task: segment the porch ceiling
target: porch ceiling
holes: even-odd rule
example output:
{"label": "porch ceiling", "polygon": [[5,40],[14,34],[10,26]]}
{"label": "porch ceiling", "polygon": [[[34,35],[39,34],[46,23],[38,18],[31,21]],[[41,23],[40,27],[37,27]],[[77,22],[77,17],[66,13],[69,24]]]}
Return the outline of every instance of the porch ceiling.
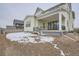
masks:
{"label": "porch ceiling", "polygon": [[59,18],[59,14],[55,14],[41,19],[38,20],[42,21],[51,20],[55,21],[53,20],[58,20]]}

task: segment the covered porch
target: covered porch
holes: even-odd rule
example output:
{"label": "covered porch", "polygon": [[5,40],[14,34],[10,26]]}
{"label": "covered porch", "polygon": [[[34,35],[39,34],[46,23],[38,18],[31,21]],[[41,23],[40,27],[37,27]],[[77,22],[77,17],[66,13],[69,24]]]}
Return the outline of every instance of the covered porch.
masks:
{"label": "covered porch", "polygon": [[67,15],[62,12],[57,12],[59,13],[56,13],[52,15],[48,15],[40,17],[39,16],[38,22],[38,26],[41,31],[46,32],[59,32],[68,31],[67,20],[67,16],[66,18]]}

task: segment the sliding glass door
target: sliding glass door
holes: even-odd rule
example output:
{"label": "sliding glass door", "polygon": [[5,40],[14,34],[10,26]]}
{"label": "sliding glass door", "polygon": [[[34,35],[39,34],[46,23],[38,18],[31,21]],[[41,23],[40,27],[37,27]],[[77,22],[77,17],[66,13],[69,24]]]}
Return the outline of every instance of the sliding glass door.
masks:
{"label": "sliding glass door", "polygon": [[58,21],[51,21],[53,22],[48,22],[48,30],[59,30],[59,25]]}

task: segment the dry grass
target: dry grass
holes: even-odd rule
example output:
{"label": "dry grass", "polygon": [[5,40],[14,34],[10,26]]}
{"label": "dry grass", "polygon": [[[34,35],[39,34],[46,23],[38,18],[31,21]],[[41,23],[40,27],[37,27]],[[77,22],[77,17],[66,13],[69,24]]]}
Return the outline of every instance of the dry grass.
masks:
{"label": "dry grass", "polygon": [[[41,56],[39,55],[44,56],[59,56],[60,54],[59,50],[55,49],[50,43],[29,43],[25,44],[21,43],[21,44],[14,41],[12,41],[12,42],[6,39],[5,40],[5,35],[0,35],[0,55],[4,55],[5,57],[5,55],[10,56]],[[57,43],[59,47],[63,50],[66,56],[69,56],[67,55],[72,56],[79,56],[79,39],[76,40],[78,41],[74,41],[69,39],[65,37],[63,37],[63,39],[60,37],[56,37],[56,40],[55,38],[54,43]]]}
{"label": "dry grass", "polygon": [[5,55],[5,53],[6,43],[4,35],[0,35],[0,55]]}
{"label": "dry grass", "polygon": [[79,56],[79,39],[78,37],[77,41],[74,41],[69,39],[65,37],[64,36],[62,41],[61,39],[61,42],[58,43],[58,45],[64,52],[66,56]]}
{"label": "dry grass", "polygon": [[40,56],[38,55],[45,56],[49,56],[56,55],[60,55],[60,52],[53,47],[52,46],[51,44],[47,43],[29,43],[25,44],[21,43],[18,43],[14,41],[12,42],[6,39],[5,38],[5,37],[1,35],[0,38],[0,53],[1,51],[0,55],[14,56]]}
{"label": "dry grass", "polygon": [[25,44],[19,44],[9,47],[8,48],[6,51],[6,55],[19,55],[23,56],[21,55],[25,56],[23,55],[32,56],[41,56],[39,55],[44,56],[48,55],[46,56],[59,55],[60,54],[59,51],[54,48],[48,43],[41,43],[43,44],[38,43],[34,44],[33,43],[29,43],[27,44],[23,45]]}

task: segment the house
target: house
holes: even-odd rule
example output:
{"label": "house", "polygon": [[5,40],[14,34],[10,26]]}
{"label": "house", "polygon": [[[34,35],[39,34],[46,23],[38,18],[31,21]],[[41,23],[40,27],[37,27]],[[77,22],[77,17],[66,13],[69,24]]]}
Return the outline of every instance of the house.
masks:
{"label": "house", "polygon": [[24,27],[24,21],[20,20],[14,19],[13,23],[13,27],[14,25],[16,28],[23,29]]}
{"label": "house", "polygon": [[36,32],[40,31],[44,33],[47,32],[45,33],[50,32],[50,33],[55,32],[68,32],[73,31],[73,27],[74,15],[73,17],[74,13],[72,10],[71,4],[69,3],[62,3],[60,4],[59,4],[46,10],[42,10],[41,8],[37,8],[35,14],[33,15],[29,15],[25,17],[24,22],[24,31],[30,31],[31,32],[38,31]]}
{"label": "house", "polygon": [[24,21],[20,20],[14,19],[13,24],[13,26],[8,26],[10,25],[6,26],[5,33],[9,33],[16,32],[22,32],[24,29]]}

